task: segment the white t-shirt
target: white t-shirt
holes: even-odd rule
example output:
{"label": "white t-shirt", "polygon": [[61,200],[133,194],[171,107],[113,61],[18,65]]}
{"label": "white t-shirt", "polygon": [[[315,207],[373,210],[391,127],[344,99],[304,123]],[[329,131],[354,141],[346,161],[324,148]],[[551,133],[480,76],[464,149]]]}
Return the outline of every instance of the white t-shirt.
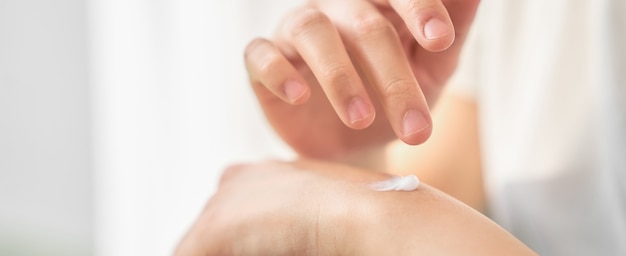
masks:
{"label": "white t-shirt", "polygon": [[489,206],[489,214],[494,220],[542,255],[626,255],[626,49],[626,1],[620,0],[526,0],[520,1],[482,0],[468,43],[465,47],[459,68],[450,83],[450,90],[475,98],[479,108],[483,171]]}

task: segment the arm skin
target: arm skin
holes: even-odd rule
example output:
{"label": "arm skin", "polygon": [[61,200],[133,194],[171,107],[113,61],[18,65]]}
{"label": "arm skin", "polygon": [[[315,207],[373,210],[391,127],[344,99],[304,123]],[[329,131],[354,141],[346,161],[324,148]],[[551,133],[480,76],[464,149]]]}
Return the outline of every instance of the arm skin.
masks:
{"label": "arm skin", "polygon": [[271,162],[233,167],[225,172],[217,192],[209,202],[197,221],[176,250],[176,255],[535,255],[530,249],[480,213],[447,195],[427,185],[422,185],[414,192],[379,192],[368,189],[369,183],[386,179],[389,175],[332,163],[307,160],[301,160],[293,163]]}

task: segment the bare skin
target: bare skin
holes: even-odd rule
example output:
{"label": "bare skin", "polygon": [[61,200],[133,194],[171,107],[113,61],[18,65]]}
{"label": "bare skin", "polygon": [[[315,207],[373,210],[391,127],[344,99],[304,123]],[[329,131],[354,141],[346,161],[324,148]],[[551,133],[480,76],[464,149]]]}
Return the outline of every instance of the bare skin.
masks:
{"label": "bare skin", "polygon": [[372,182],[388,178],[386,174],[372,172],[348,166],[308,160],[303,160],[292,163],[272,162],[232,167],[225,172],[217,192],[209,202],[203,212],[176,251],[176,255],[535,255],[527,247],[487,218],[471,208],[427,185],[422,185],[418,190],[411,192],[378,192],[370,190],[367,185]]}

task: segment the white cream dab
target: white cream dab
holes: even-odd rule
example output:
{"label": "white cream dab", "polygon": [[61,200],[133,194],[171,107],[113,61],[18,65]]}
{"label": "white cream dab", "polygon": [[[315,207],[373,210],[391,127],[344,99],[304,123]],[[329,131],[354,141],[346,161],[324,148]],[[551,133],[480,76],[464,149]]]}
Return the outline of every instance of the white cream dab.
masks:
{"label": "white cream dab", "polygon": [[386,180],[370,184],[370,188],[377,191],[411,191],[416,190],[419,186],[419,179],[414,175],[409,175],[404,177],[396,176]]}

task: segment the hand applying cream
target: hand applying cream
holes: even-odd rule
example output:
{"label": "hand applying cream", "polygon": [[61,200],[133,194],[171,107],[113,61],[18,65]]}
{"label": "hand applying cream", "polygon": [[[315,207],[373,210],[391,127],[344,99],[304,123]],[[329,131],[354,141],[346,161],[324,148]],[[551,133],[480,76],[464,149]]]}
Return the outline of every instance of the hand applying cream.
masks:
{"label": "hand applying cream", "polygon": [[386,180],[370,184],[370,188],[377,191],[412,191],[417,189],[419,185],[419,179],[414,175],[409,175],[404,177],[396,176]]}

